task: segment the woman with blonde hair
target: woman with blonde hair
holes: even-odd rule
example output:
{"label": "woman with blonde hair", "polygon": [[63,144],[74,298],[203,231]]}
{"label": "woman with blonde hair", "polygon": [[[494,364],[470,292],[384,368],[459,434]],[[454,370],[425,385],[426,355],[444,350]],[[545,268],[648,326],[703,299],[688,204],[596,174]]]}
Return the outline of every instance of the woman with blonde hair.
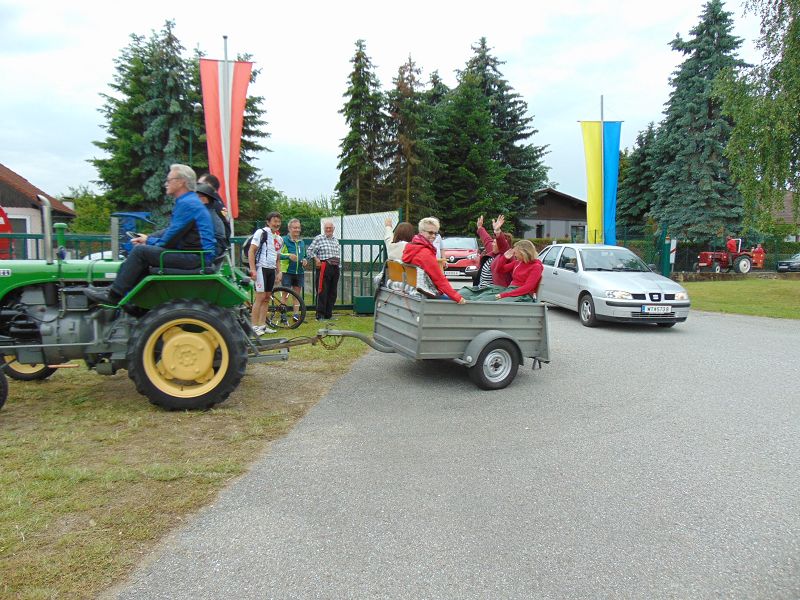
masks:
{"label": "woman with blonde hair", "polygon": [[494,285],[484,288],[462,288],[461,295],[468,300],[477,301],[533,301],[543,273],[543,266],[533,243],[529,240],[521,240],[514,245],[514,247],[496,257],[492,266],[492,271],[511,274],[511,281],[508,287]]}

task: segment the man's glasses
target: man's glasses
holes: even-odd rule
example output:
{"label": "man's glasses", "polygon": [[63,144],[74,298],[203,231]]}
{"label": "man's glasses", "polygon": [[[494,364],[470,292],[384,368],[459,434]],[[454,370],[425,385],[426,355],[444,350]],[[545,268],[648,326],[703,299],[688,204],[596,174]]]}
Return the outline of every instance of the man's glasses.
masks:
{"label": "man's glasses", "polygon": [[430,235],[437,235],[439,231],[423,230],[423,233]]}
{"label": "man's glasses", "polygon": [[171,177],[173,178],[168,177],[167,179],[166,177],[165,183],[176,180],[183,179],[180,177]]}

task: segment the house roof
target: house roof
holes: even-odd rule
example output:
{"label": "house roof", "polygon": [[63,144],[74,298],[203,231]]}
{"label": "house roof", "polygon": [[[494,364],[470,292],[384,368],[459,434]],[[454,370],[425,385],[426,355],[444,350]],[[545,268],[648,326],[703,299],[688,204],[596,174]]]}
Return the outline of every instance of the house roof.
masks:
{"label": "house roof", "polygon": [[53,211],[65,216],[75,216],[75,212],[60,201],[37,187],[21,176],[4,165],[0,162],[0,205],[7,207],[30,208],[41,208],[42,204],[37,195],[41,194],[51,202]]}
{"label": "house roof", "polygon": [[554,188],[550,187],[546,187],[534,191],[533,193],[534,197],[538,198],[544,195],[552,195],[562,199],[567,200],[578,202],[585,205],[586,201],[584,200],[559,191]]}

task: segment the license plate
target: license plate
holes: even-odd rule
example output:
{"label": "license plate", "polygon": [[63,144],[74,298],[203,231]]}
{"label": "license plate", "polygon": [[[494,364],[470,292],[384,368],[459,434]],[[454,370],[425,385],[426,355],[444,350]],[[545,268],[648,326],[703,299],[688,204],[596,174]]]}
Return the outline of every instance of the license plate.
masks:
{"label": "license plate", "polygon": [[641,308],[641,312],[647,314],[662,314],[671,312],[672,310],[671,306],[667,305],[643,305]]}
{"label": "license plate", "polygon": [[447,270],[443,273],[447,276],[458,276],[462,275],[462,271],[452,270]]}

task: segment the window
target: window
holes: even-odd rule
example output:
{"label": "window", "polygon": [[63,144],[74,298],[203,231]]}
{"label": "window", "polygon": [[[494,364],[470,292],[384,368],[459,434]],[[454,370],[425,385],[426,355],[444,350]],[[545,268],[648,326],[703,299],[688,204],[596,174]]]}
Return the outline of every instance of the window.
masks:
{"label": "window", "polygon": [[567,269],[567,265],[571,266],[573,270],[577,271],[577,255],[575,249],[570,247],[565,247],[562,253],[558,264],[559,268]]}
{"label": "window", "polygon": [[537,224],[536,227],[536,232],[535,237],[540,239],[544,237],[544,224]]}
{"label": "window", "polygon": [[544,251],[540,258],[543,264],[547,266],[554,266],[561,246],[551,246]]}

